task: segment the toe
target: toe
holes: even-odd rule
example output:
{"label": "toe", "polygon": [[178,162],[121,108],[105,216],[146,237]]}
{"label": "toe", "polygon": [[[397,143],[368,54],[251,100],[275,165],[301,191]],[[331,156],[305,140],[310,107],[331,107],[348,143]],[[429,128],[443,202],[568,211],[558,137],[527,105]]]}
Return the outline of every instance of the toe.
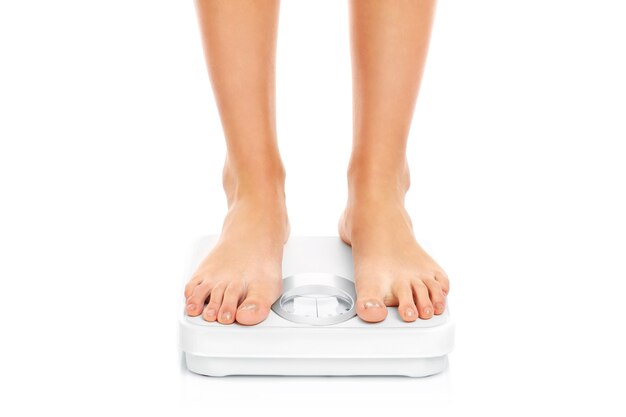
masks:
{"label": "toe", "polygon": [[418,308],[419,313],[419,317],[423,319],[428,319],[432,317],[433,313],[433,307],[429,295],[428,288],[422,280],[418,280],[414,283],[413,287],[415,294],[416,304]]}
{"label": "toe", "polygon": [[236,313],[236,321],[241,324],[246,325],[254,325],[263,321],[268,315],[272,304],[275,300],[278,292],[268,286],[261,286],[251,284],[248,289],[246,297],[239,307]]}
{"label": "toe", "polygon": [[215,285],[210,294],[209,302],[204,309],[203,314],[203,319],[207,321],[214,322],[217,318],[217,313],[221,306],[226,285],[221,283]]}
{"label": "toe", "polygon": [[417,313],[417,309],[414,302],[413,297],[413,292],[411,287],[409,283],[403,280],[403,284],[399,284],[395,290],[394,293],[398,301],[398,311],[403,320],[409,322],[415,321],[418,317]]}
{"label": "toe", "polygon": [[357,293],[356,310],[359,317],[366,322],[379,322],[384,320],[387,315],[387,310],[382,298],[381,291],[376,288],[368,287],[363,288],[358,288]]}
{"label": "toe", "polygon": [[428,289],[431,302],[434,307],[434,314],[438,315],[443,313],[445,309],[445,295],[443,291],[442,286],[439,282],[434,279],[430,279],[426,280],[423,280]]}
{"label": "toe", "polygon": [[184,295],[187,300],[190,297],[194,290],[198,285],[202,283],[202,279],[199,277],[193,277],[186,285],[184,291]]}
{"label": "toe", "polygon": [[442,271],[439,272],[435,274],[435,280],[441,285],[441,289],[446,297],[449,292],[450,286],[448,276]]}
{"label": "toe", "polygon": [[222,302],[221,307],[219,311],[217,321],[223,324],[231,324],[235,321],[235,316],[238,303],[244,290],[244,286],[242,282],[238,281],[233,281],[228,286],[225,291]]}
{"label": "toe", "polygon": [[193,288],[189,297],[187,297],[186,306],[186,311],[189,316],[198,316],[203,310],[205,302],[213,286],[208,282],[203,282]]}

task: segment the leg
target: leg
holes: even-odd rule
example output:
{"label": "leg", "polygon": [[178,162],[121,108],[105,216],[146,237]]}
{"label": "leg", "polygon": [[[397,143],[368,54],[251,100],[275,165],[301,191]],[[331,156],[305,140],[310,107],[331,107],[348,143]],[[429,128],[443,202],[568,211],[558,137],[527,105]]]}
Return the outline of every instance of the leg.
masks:
{"label": "leg", "polygon": [[279,6],[279,0],[197,0],[196,4],[202,33],[207,65],[227,144],[227,155],[223,173],[223,183],[229,208],[218,243],[203,261],[185,288],[189,316],[201,316],[206,320],[229,324],[236,321],[242,324],[257,324],[266,318],[272,304],[281,293],[282,277],[281,268],[283,246],[289,236],[289,225],[285,203],[284,185],[285,175],[276,140],[275,111],[275,56]]}
{"label": "leg", "polygon": [[386,306],[399,306],[400,316],[407,321],[414,321],[418,317],[426,319],[443,312],[449,285],[445,272],[418,244],[413,234],[411,221],[404,207],[404,197],[409,187],[409,174],[406,156],[406,144],[427,52],[435,4],[435,0],[405,0],[369,1],[351,0],[350,8],[353,81],[354,129],[353,149],[348,171],[349,196],[346,208],[339,222],[339,234],[345,242],[352,245],[355,268],[355,281],[357,289],[357,313],[364,320],[374,322],[383,320],[387,315]]}

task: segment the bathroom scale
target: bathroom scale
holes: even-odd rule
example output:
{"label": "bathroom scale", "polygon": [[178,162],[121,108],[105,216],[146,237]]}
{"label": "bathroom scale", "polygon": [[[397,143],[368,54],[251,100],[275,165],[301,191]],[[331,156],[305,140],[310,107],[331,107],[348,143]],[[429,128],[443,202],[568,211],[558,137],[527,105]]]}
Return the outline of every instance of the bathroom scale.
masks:
{"label": "bathroom scale", "polygon": [[[266,320],[254,326],[246,326],[235,323],[226,325],[216,322],[206,322],[201,315],[192,318],[186,314],[184,295],[179,315],[180,347],[188,369],[194,373],[211,376],[242,375],[390,375],[420,377],[437,374],[448,366],[448,354],[454,347],[454,325],[447,305],[443,314],[410,322],[403,322],[396,307],[388,307],[387,319],[378,323],[367,323],[356,316],[356,305],[351,248],[337,236],[291,236],[284,247],[282,271],[283,275],[283,293],[274,303]],[[183,288],[197,267],[217,241],[218,236],[208,236],[197,241],[183,283]]]}

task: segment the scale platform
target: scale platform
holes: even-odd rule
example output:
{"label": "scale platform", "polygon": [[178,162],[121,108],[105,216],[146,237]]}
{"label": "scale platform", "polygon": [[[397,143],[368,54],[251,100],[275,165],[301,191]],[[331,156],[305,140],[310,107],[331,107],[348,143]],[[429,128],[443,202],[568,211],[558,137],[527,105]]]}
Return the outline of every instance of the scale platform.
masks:
{"label": "scale platform", "polygon": [[[351,248],[335,236],[323,237],[292,236],[285,245],[283,259],[283,294],[273,305],[268,318],[256,326],[245,326],[235,323],[228,325],[205,321],[201,316],[191,317],[186,314],[184,296],[180,309],[180,347],[185,357],[187,368],[194,373],[212,376],[241,375],[398,375],[416,377],[432,375],[443,371],[448,365],[447,355],[454,347],[454,325],[447,306],[443,314],[407,323],[401,319],[396,307],[388,307],[387,319],[378,323],[367,323],[356,316]],[[218,236],[208,236],[197,241],[184,283],[191,277],[196,268],[217,241]]]}

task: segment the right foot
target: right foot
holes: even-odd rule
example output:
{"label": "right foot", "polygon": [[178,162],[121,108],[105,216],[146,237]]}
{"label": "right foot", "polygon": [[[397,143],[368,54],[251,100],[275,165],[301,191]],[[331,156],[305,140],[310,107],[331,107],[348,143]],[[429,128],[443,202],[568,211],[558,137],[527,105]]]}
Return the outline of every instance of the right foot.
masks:
{"label": "right foot", "polygon": [[229,210],[225,219],[221,235],[216,245],[204,259],[185,288],[186,310],[189,316],[201,315],[204,320],[230,324],[236,321],[241,324],[248,325],[258,324],[268,316],[272,304],[282,293],[282,263],[283,247],[288,238],[290,230],[285,203],[284,186],[284,176],[269,180],[254,179],[254,184],[248,183],[246,187],[238,183],[225,167],[224,186],[228,199]]}

